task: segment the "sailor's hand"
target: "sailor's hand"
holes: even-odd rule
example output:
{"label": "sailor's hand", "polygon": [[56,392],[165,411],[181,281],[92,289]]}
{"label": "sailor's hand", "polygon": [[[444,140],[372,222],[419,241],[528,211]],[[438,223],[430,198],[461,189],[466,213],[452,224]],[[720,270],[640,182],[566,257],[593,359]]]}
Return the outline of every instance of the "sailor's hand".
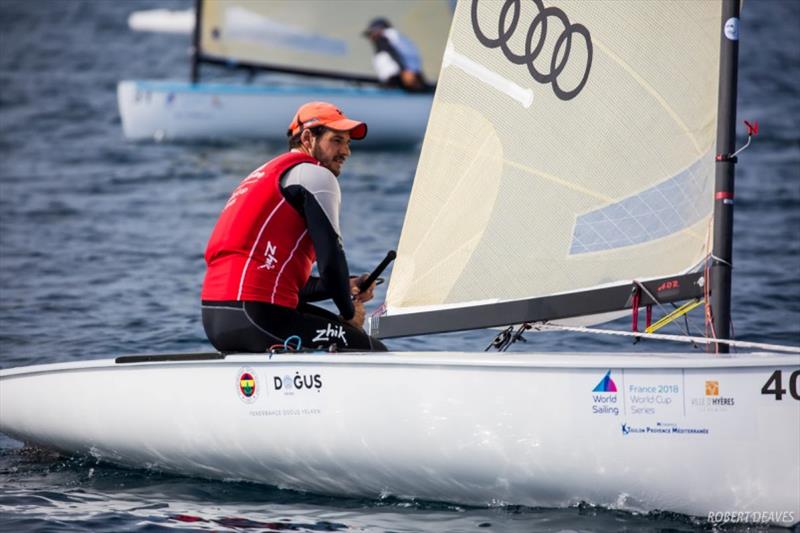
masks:
{"label": "sailor's hand", "polygon": [[415,72],[410,70],[405,70],[400,73],[401,81],[403,87],[409,90],[418,90],[422,89],[422,87],[417,76]]}
{"label": "sailor's hand", "polygon": [[354,300],[353,305],[354,303],[355,312],[354,316],[350,320],[344,321],[350,325],[358,328],[362,328],[365,321],[365,310],[362,302],[358,300]]}
{"label": "sailor's hand", "polygon": [[360,292],[359,285],[368,278],[369,274],[365,273],[357,277],[351,278],[350,281],[351,292],[354,301],[365,303],[373,299],[374,295],[373,293],[374,289],[377,284],[377,281],[372,283],[372,285],[363,291]]}

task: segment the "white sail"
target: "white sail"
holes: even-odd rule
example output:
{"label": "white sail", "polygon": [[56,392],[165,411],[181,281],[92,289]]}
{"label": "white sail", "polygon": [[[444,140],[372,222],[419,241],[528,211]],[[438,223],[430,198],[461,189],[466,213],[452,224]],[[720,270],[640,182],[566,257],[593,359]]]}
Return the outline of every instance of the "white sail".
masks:
{"label": "white sail", "polygon": [[423,71],[428,80],[435,81],[440,68],[442,53],[452,14],[448,0],[407,0],[403,2],[366,2],[358,0],[339,0],[332,2],[323,0],[283,1],[248,0],[203,0],[201,7],[201,29],[199,47],[202,56],[242,63],[314,73],[327,73],[339,76],[375,77],[372,62],[373,51],[370,42],[361,35],[372,19],[382,16],[416,44],[422,57]]}
{"label": "white sail", "polygon": [[387,314],[543,296],[686,272],[701,263],[708,253],[710,222],[712,212],[721,13],[719,1],[652,2],[579,0],[514,2],[466,0],[457,6],[387,295]]}

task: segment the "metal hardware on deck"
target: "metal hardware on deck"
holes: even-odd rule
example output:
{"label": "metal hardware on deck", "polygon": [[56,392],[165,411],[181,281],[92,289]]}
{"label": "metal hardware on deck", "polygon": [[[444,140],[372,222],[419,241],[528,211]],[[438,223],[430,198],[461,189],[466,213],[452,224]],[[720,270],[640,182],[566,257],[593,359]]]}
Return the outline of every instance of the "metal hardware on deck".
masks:
{"label": "metal hardware on deck", "polygon": [[514,326],[509,326],[495,337],[495,339],[486,347],[484,351],[488,351],[492,347],[496,348],[498,352],[505,352],[513,344],[518,341],[527,342],[523,335],[524,332],[532,328],[531,324],[523,323],[514,332]]}

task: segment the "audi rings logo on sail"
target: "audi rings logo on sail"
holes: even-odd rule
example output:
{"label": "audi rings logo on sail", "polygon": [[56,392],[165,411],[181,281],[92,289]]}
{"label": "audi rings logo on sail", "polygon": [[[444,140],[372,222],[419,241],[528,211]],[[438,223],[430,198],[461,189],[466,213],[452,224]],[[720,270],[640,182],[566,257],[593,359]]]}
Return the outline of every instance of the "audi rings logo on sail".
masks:
{"label": "audi rings logo on sail", "polygon": [[[533,79],[542,84],[551,84],[555,95],[562,100],[569,100],[578,95],[587,83],[591,67],[593,49],[590,33],[586,27],[581,24],[572,24],[562,10],[555,7],[545,7],[542,0],[532,0],[538,11],[527,30],[524,53],[516,53],[509,45],[509,41],[518,29],[522,10],[522,0],[506,0],[500,10],[496,38],[489,37],[481,28],[478,18],[478,8],[479,0],[473,0],[471,8],[471,16],[474,33],[481,44],[490,49],[500,48],[507,59],[514,64],[526,65]],[[559,82],[559,78],[570,62],[574,36],[580,36],[585,44],[586,56],[584,71],[579,83],[573,87],[563,87]],[[555,39],[549,63],[549,70],[540,69],[534,63],[544,49],[549,27],[553,28],[552,19],[556,19],[564,27]]]}

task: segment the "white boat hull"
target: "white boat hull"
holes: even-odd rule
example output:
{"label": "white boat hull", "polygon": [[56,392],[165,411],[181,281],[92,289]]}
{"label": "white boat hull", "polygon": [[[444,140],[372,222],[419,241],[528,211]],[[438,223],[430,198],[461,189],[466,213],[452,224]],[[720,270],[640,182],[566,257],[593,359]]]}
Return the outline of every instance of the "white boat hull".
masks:
{"label": "white boat hull", "polygon": [[[533,506],[568,506],[582,501],[614,508],[644,511],[659,509],[707,517],[709,512],[788,512],[800,520],[800,401],[788,392],[791,374],[800,372],[800,357],[792,355],[711,356],[579,354],[534,355],[433,354],[235,355],[215,361],[120,363],[109,360],[27,367],[0,371],[0,431],[17,439],[65,451],[83,453],[119,464],[213,478],[245,480],[325,494],[404,497],[478,505],[503,503]],[[780,399],[761,390],[777,370],[786,391]],[[247,389],[248,372],[255,383],[255,391]]]}
{"label": "white boat hull", "polygon": [[325,100],[333,102],[349,115],[368,124],[368,136],[360,145],[373,147],[415,145],[423,139],[432,101],[432,94],[411,94],[398,90],[387,90],[371,87],[274,86],[217,84],[146,81],[120,81],[117,89],[118,103],[125,138],[136,140],[179,141],[255,139],[285,143],[288,125],[298,107],[308,101]]}

